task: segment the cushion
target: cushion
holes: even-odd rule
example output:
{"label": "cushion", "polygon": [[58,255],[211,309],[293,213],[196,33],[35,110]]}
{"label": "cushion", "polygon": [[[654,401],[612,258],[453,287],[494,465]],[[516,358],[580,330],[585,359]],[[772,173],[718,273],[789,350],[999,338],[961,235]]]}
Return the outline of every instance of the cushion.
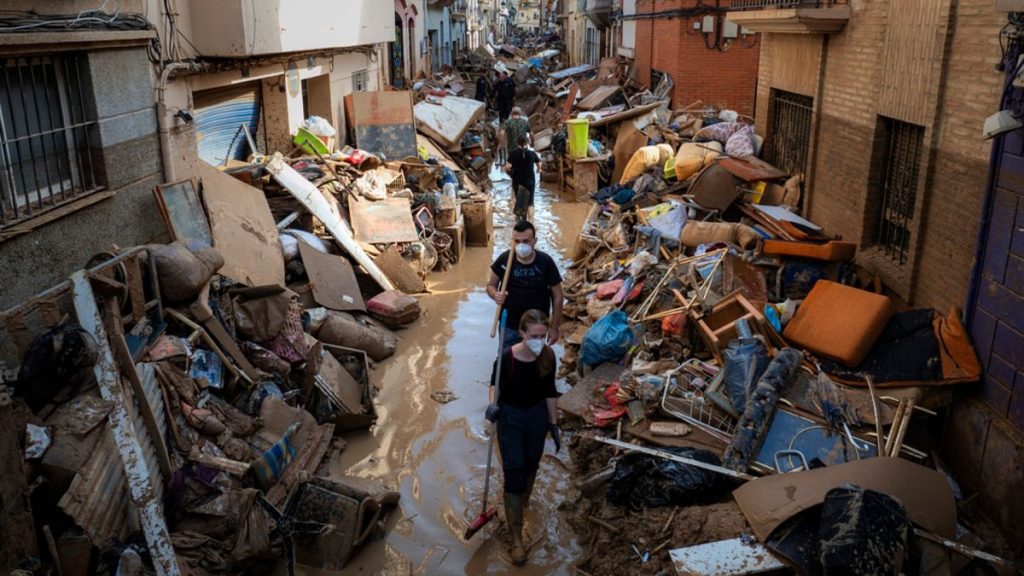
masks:
{"label": "cushion", "polygon": [[797,346],[850,367],[859,366],[885,327],[893,313],[893,305],[888,297],[825,280],[819,280],[808,295],[784,331],[785,338]]}
{"label": "cushion", "polygon": [[764,254],[771,255],[801,257],[831,262],[840,261],[852,261],[856,253],[856,244],[852,242],[846,242],[834,240],[821,244],[806,242],[793,242],[778,240],[765,240],[762,250]]}

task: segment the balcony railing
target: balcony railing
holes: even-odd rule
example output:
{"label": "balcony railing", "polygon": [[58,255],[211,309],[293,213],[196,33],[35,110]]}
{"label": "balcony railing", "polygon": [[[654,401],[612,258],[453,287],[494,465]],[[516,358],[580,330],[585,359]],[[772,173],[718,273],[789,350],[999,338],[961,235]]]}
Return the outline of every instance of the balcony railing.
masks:
{"label": "balcony railing", "polygon": [[762,9],[806,8],[824,8],[848,5],[848,0],[733,0],[730,7],[735,10]]}
{"label": "balcony railing", "polygon": [[840,32],[851,17],[852,11],[848,0],[733,0],[727,16],[728,20],[753,32],[787,33],[796,34],[831,34]]}

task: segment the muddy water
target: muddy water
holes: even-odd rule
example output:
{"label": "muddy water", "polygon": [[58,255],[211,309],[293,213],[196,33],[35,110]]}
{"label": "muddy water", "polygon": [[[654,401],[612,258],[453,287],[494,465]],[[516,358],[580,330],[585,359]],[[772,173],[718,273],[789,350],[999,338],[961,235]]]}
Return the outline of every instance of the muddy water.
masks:
{"label": "muddy water", "polygon": [[[534,542],[528,566],[514,569],[507,563],[501,514],[467,543],[461,539],[468,522],[479,513],[484,482],[487,441],[483,417],[491,368],[498,342],[488,337],[495,306],[483,290],[489,276],[489,263],[507,247],[511,228],[508,180],[495,182],[496,239],[493,248],[472,248],[450,272],[433,274],[427,281],[432,294],[422,298],[423,318],[400,334],[399,353],[378,367],[373,377],[381,392],[376,400],[381,423],[371,432],[351,437],[335,472],[380,479],[401,492],[400,511],[393,515],[387,539],[370,545],[346,567],[345,574],[395,575],[568,574],[579,549],[571,530],[557,508],[568,485],[566,450],[555,456],[549,439],[526,521],[524,541]],[[564,269],[588,208],[586,204],[561,201],[558,192],[541,186],[537,194],[534,220],[539,232],[538,248],[551,254]],[[501,477],[496,461],[491,477],[489,505],[500,505]],[[445,405],[430,399],[431,392],[442,390],[453,392],[457,398]]]}

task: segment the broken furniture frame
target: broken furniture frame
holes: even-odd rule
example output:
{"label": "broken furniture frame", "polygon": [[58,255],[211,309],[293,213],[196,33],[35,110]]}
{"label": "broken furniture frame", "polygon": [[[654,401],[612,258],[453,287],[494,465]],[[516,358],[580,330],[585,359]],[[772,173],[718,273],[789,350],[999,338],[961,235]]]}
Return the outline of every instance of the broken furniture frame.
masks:
{"label": "broken furniture frame", "polygon": [[[766,332],[765,325],[765,319],[761,311],[755,307],[737,290],[716,303],[709,314],[698,316],[691,309],[691,314],[698,327],[698,332],[716,358],[722,361],[722,351],[726,345],[738,335],[736,327],[737,321],[744,319],[752,329],[764,336]],[[770,351],[772,347],[769,338],[765,337],[764,340]]]}
{"label": "broken furniture frame", "polygon": [[[161,492],[155,489],[151,473],[148,468],[144,449],[128,408],[129,398],[123,386],[120,373],[107,337],[104,321],[91,284],[98,276],[95,272],[80,270],[72,275],[72,288],[76,313],[80,323],[96,340],[99,352],[99,359],[94,369],[101,396],[106,400],[113,402],[113,407],[108,416],[108,422],[120,455],[131,498],[136,510],[158,576],[176,576],[181,574],[162,509]],[[116,303],[116,299],[107,297],[106,303],[109,312]],[[145,403],[145,395],[136,394],[136,400],[140,405]],[[150,434],[150,440],[156,443],[157,438]],[[101,285],[111,286],[100,280]]]}
{"label": "broken furniture frame", "polygon": [[[727,414],[723,414],[716,402],[707,396],[708,383],[701,387],[697,382],[698,378],[706,377],[708,371],[707,364],[693,357],[664,375],[660,407],[662,411],[702,430],[720,441],[729,443],[735,428],[735,421]],[[721,376],[723,372],[720,368],[712,380]]]}
{"label": "broken furniture frame", "polygon": [[339,361],[343,363],[343,356],[350,356],[358,359],[361,369],[361,374],[352,376],[361,385],[361,399],[364,412],[360,414],[349,414],[339,415],[334,424],[337,432],[341,432],[358,429],[368,428],[377,422],[378,416],[372,400],[372,388],[369,377],[370,371],[370,363],[367,354],[364,350],[329,344],[322,343],[323,349],[327,351]]}
{"label": "broken furniture frame", "polygon": [[[117,367],[129,380],[137,405],[153,443],[161,473],[165,480],[170,478],[172,469],[166,442],[157,424],[153,408],[148,401],[135,362],[140,358],[145,346],[138,344],[139,332],[146,340],[155,337],[163,324],[165,310],[162,303],[154,259],[150,256],[148,248],[142,246],[123,251],[117,254],[104,254],[90,259],[99,263],[81,272],[88,278],[94,290],[105,296],[104,306],[100,313]],[[59,324],[66,314],[61,311],[62,300],[74,292],[73,280],[67,280],[36,295],[21,304],[0,313],[0,320],[9,333],[19,359],[30,344],[19,335],[30,331],[25,318],[37,312],[41,315],[42,327],[49,328]],[[133,348],[128,340],[128,334],[136,344]]]}

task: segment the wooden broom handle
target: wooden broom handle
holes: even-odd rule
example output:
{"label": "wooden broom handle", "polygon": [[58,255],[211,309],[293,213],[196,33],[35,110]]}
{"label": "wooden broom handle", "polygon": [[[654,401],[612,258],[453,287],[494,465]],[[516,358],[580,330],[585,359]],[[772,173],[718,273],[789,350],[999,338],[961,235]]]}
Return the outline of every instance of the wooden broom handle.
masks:
{"label": "wooden broom handle", "polygon": [[[514,243],[510,244],[509,253],[502,282],[499,288],[499,292],[507,292],[507,287],[514,256]],[[503,305],[499,305],[495,312],[490,335],[491,339],[495,337],[499,323]]]}

